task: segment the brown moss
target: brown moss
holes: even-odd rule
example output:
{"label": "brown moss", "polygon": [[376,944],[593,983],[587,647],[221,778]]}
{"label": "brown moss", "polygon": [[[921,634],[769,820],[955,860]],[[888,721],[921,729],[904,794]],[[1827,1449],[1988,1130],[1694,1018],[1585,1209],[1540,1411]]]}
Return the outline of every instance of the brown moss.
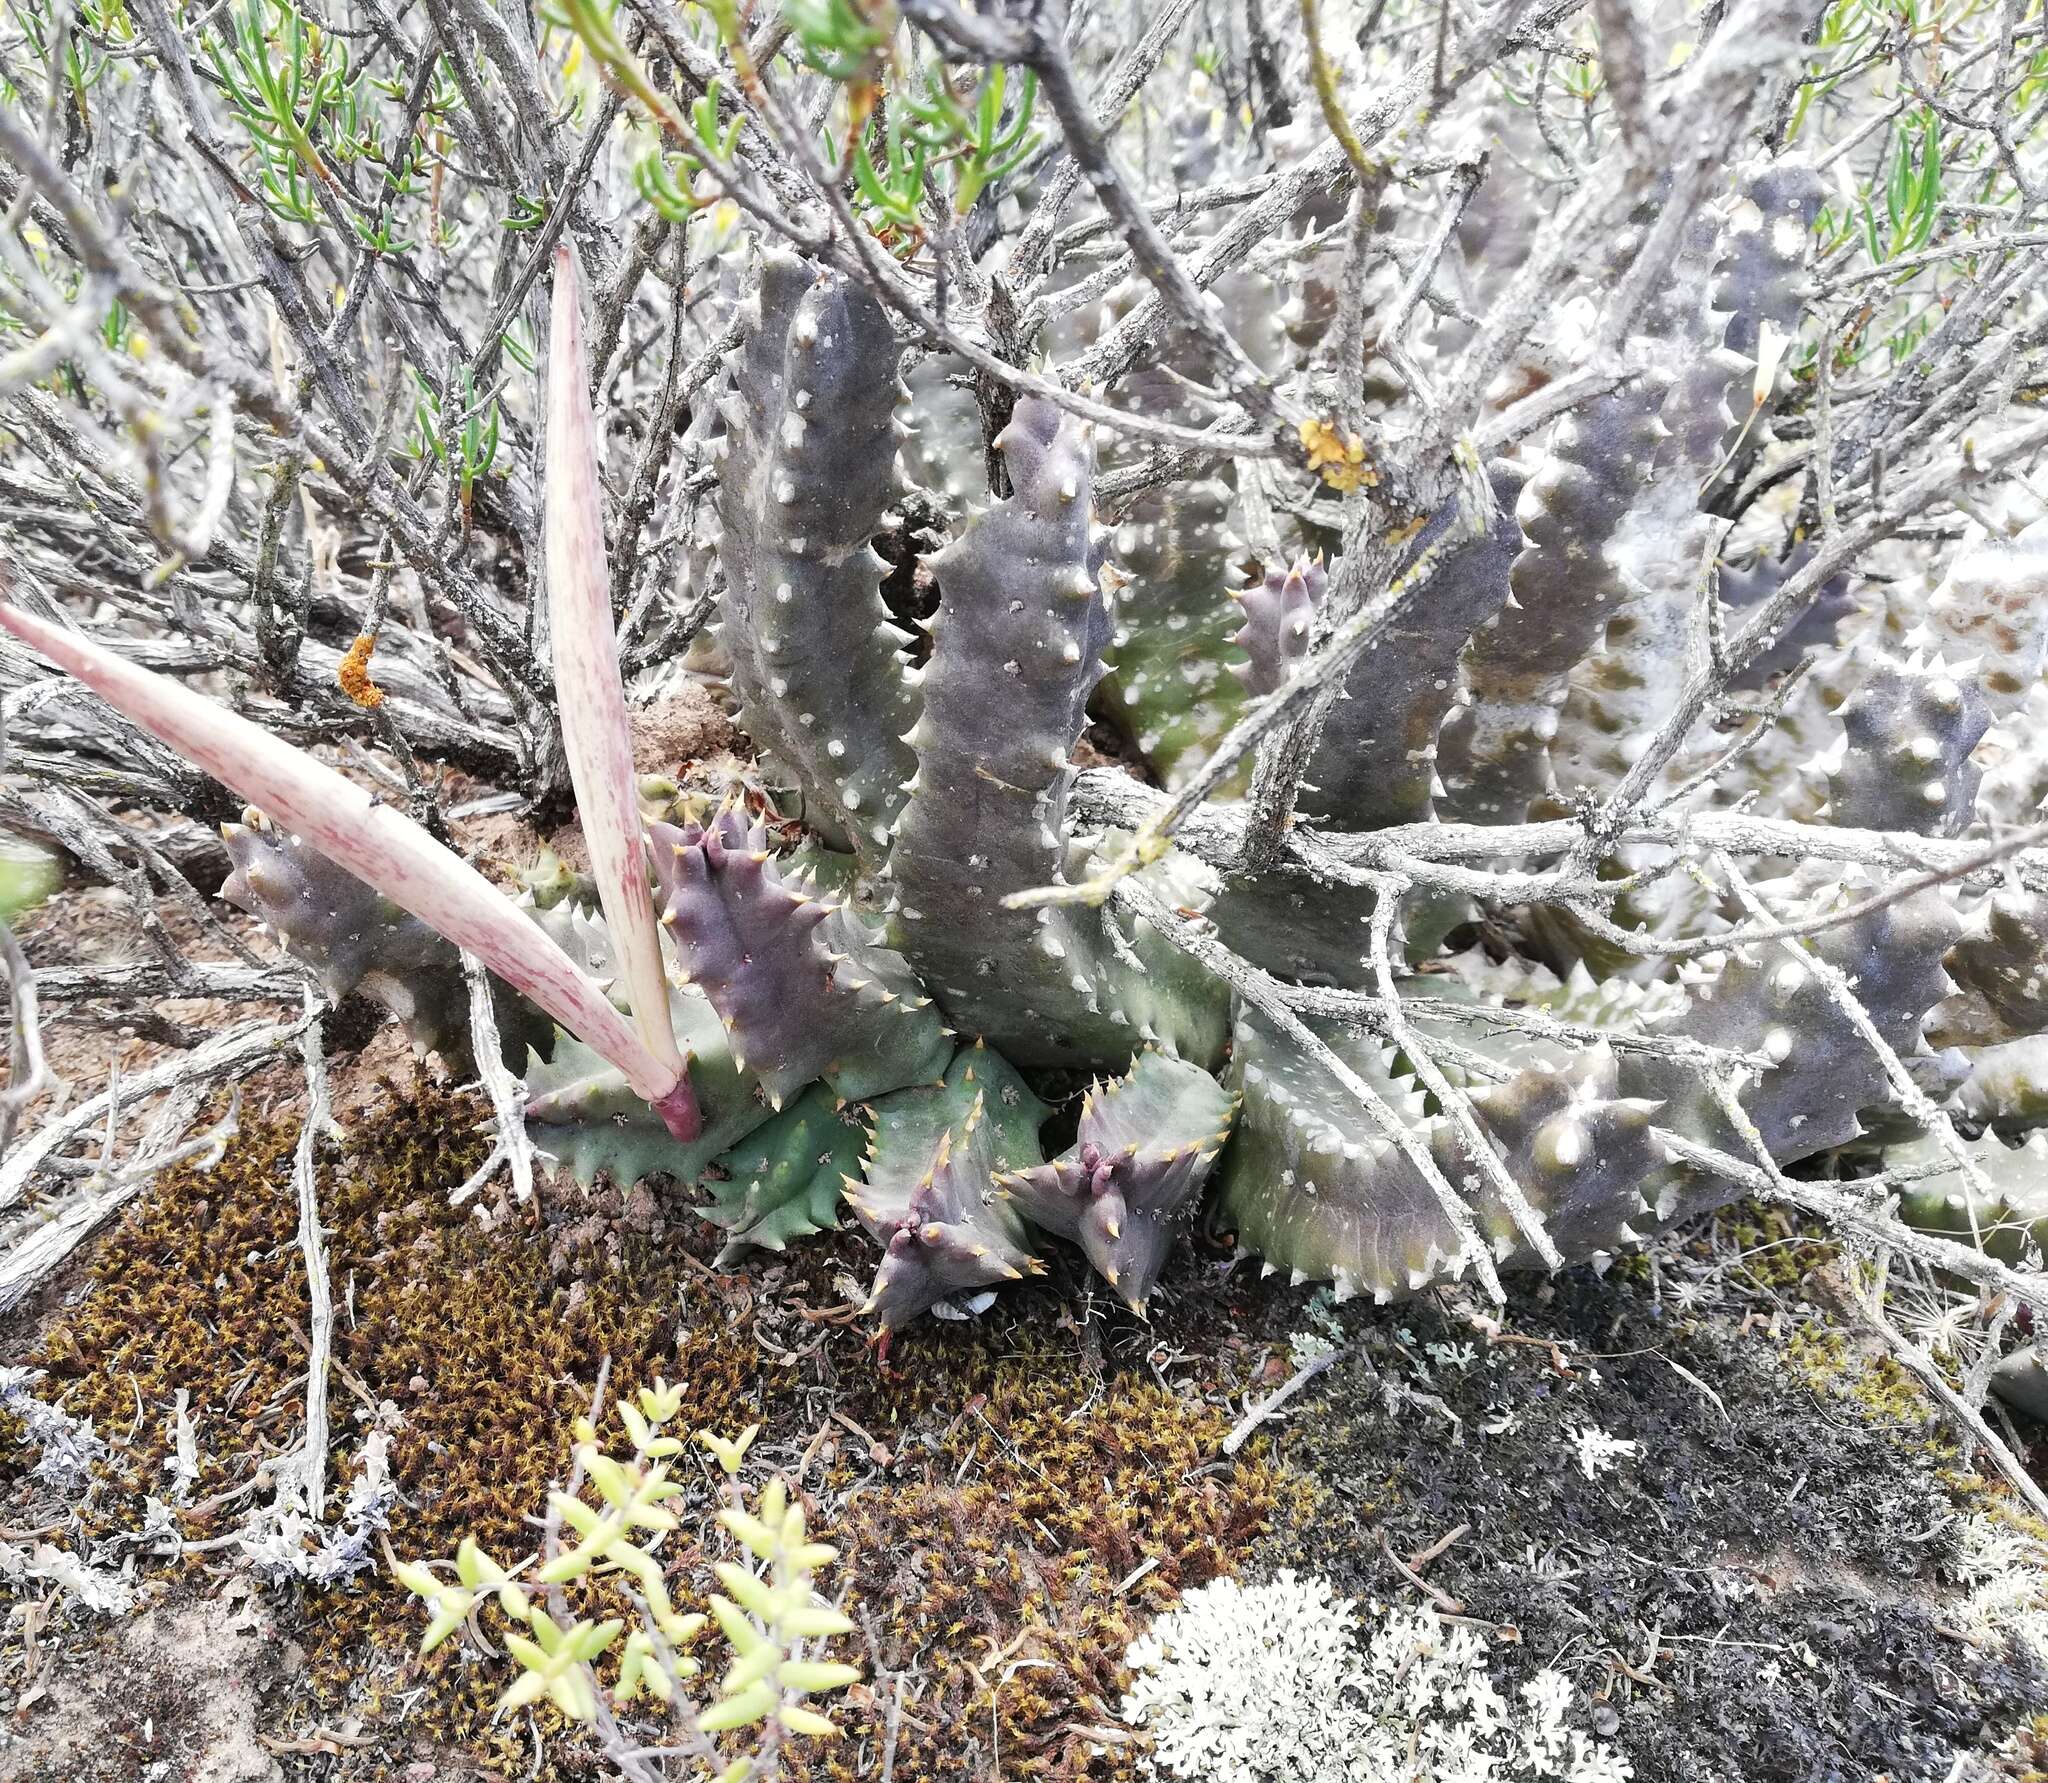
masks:
{"label": "brown moss", "polygon": [[[1192,1386],[1176,1390],[1136,1371],[1092,1375],[1056,1327],[1013,1330],[1002,1353],[959,1344],[943,1333],[914,1333],[900,1356],[905,1375],[876,1437],[915,1458],[886,1485],[854,1495],[836,1527],[857,1576],[881,1672],[907,1674],[895,1774],[908,1782],[992,1774],[1021,1778],[1130,1777],[1132,1748],[1114,1743],[1098,1757],[1088,1730],[1110,1724],[1125,1682],[1120,1656],[1147,1620],[1185,1590],[1226,1573],[1293,1488],[1260,1453],[1218,1463],[1230,1417]],[[875,1773],[888,1701],[883,1691],[847,1718],[850,1737],[825,1772],[848,1783]]]}
{"label": "brown moss", "polygon": [[[683,1257],[660,1258],[650,1238],[631,1237],[595,1283],[557,1279],[544,1235],[530,1228],[490,1232],[446,1199],[483,1156],[477,1104],[422,1082],[352,1129],[352,1145],[321,1170],[321,1204],[337,1305],[330,1484],[344,1483],[370,1416],[391,1427],[391,1473],[404,1499],[389,1538],[405,1554],[447,1555],[465,1533],[508,1555],[532,1549],[531,1517],[566,1466],[570,1426],[607,1356],[616,1388],[629,1391],[669,1365]],[[307,1300],[290,1178],[297,1123],[252,1123],[215,1170],[170,1172],[99,1252],[87,1301],[46,1337],[42,1359],[76,1411],[91,1414],[117,1443],[116,1465],[136,1494],[155,1489],[171,1439],[167,1407],[186,1388],[202,1464],[194,1499],[246,1484],[302,1429]],[[409,1660],[420,1627],[414,1603],[378,1575],[338,1591],[305,1593],[303,1633],[317,1707],[356,1695],[372,1714],[402,1673],[411,1727],[526,1766],[524,1730],[492,1730],[488,1714],[505,1679],[467,1662]],[[696,1416],[723,1426],[752,1417],[754,1377],[730,1358],[697,1381]],[[186,1520],[186,1534],[198,1540],[233,1529],[246,1500]]]}
{"label": "brown moss", "polygon": [[28,1471],[38,1459],[37,1451],[28,1439],[25,1422],[12,1412],[0,1409],[0,1482],[12,1481]]}
{"label": "brown moss", "polygon": [[2035,1718],[2031,1725],[2017,1734],[1996,1764],[1996,1774],[2014,1779],[2019,1783],[2048,1783],[2048,1713]]}
{"label": "brown moss", "polygon": [[[683,1421],[728,1432],[763,1423],[752,1458],[797,1479],[816,1527],[846,1554],[831,1578],[864,1626],[843,1655],[881,1675],[840,1713],[848,1736],[817,1759],[818,1777],[873,1775],[898,1675],[904,1684],[894,1776],[903,1783],[968,1775],[999,1744],[1005,1777],[1130,1776],[1130,1746],[1093,1761],[1085,1729],[1106,1719],[1120,1690],[1119,1657],[1143,1620],[1182,1589],[1225,1572],[1290,1488],[1259,1449],[1219,1462],[1231,1396],[1266,1357],[1263,1344],[1217,1340],[1218,1308],[1189,1308],[1208,1334],[1194,1358],[1177,1347],[1169,1385],[1148,1335],[1113,1356],[1048,1295],[1010,1298],[987,1320],[908,1333],[884,1372],[844,1314],[843,1280],[872,1261],[848,1236],[732,1276],[706,1266],[719,1237],[688,1216],[666,1226],[647,1197],[549,1200],[491,1231],[446,1199],[483,1156],[479,1104],[420,1081],[351,1123],[349,1144],[322,1165],[320,1192],[337,1310],[330,1489],[342,1487],[373,1417],[390,1429],[392,1477],[402,1496],[388,1539],[402,1556],[445,1557],[466,1533],[507,1561],[531,1552],[548,1487],[566,1472],[569,1427],[607,1359],[614,1398],[662,1374],[687,1386]],[[176,1391],[186,1389],[202,1462],[194,1501],[243,1486],[295,1443],[302,1428],[307,1301],[291,1182],[295,1121],[252,1122],[213,1171],[169,1171],[98,1252],[89,1295],[48,1334],[39,1359],[72,1409],[106,1432],[129,1495],[102,1494],[105,1521],[138,1519],[144,1492],[160,1491]],[[490,1717],[510,1673],[457,1640],[418,1660],[419,1607],[378,1572],[336,1590],[299,1592],[293,1636],[308,1654],[307,1687],[278,1732],[288,1735],[353,1712],[377,1742],[348,1754],[345,1776],[400,1775],[421,1739],[524,1777],[533,1763],[526,1725]],[[692,1479],[668,1553],[678,1600],[697,1595],[710,1558],[687,1537],[709,1527],[718,1485],[709,1467]],[[592,1753],[544,1717],[544,1778],[592,1775]],[[185,1518],[194,1541],[232,1532],[250,1500]]]}

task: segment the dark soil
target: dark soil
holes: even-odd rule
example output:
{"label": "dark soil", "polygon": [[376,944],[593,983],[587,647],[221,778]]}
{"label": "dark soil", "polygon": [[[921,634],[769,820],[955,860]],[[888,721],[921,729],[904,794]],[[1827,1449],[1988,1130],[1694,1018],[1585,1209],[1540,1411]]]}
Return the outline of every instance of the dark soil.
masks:
{"label": "dark soil", "polygon": [[[1768,1323],[1718,1309],[1688,1318],[1659,1310],[1647,1285],[1581,1271],[1514,1293],[1503,1319],[1514,1340],[1464,1354],[1475,1333],[1430,1301],[1361,1319],[1352,1352],[1321,1378],[1280,1453],[1326,1489],[1315,1514],[1268,1537],[1257,1561],[1323,1572],[1360,1597],[1416,1597],[1381,1551],[1381,1536],[1402,1557],[1423,1552],[1462,1524],[1467,1531],[1425,1569],[1428,1583],[1500,1631],[1497,1661],[1517,1682],[1554,1663],[1592,1700],[1594,1729],[1625,1753],[1642,1783],[1946,1783],[1961,1751],[1984,1753],[1962,1776],[1989,1776],[1988,1755],[2048,1706],[2048,1677],[2021,1651],[1984,1649],[1942,1620],[1960,1466],[1919,1391],[1828,1335],[1775,1342]],[[1588,1426],[1639,1447],[1593,1479],[1582,1471],[1568,1433]]]}

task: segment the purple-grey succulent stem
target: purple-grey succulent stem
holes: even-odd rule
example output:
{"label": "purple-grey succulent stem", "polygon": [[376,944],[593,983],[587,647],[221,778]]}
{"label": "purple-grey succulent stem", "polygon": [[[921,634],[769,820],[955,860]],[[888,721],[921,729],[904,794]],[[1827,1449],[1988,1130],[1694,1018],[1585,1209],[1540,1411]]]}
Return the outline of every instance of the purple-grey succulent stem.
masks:
{"label": "purple-grey succulent stem", "polygon": [[1025,1218],[1078,1244],[1096,1269],[1134,1310],[1142,1311],[1178,1235],[1191,1224],[1200,1192],[1229,1134],[1236,1103],[1206,1070],[1155,1051],[1146,1051],[1122,1080],[1095,1086],[1085,1099],[1075,1146],[1052,1162],[997,1177]]}
{"label": "purple-grey succulent stem", "polygon": [[668,927],[684,970],[710,1001],[728,1032],[735,1061],[758,1075],[775,1104],[821,1077],[848,1100],[861,1100],[913,1083],[938,1080],[953,1052],[947,1031],[900,956],[874,941],[858,918],[840,907],[784,885],[767,845],[766,831],[730,806],[702,826],[654,825],[655,859]]}
{"label": "purple-grey succulent stem", "polygon": [[941,588],[931,659],[922,677],[926,708],[909,735],[918,761],[888,867],[899,896],[893,938],[958,1028],[985,1036],[1020,1063],[1084,1062],[1128,1055],[1154,1036],[1188,1054],[1203,1049],[1203,1020],[1175,1005],[1170,964],[1134,973],[1106,936],[1102,911],[1071,906],[1025,910],[1006,907],[1006,896],[1067,878],[1071,753],[1085,722],[1088,696],[1101,677],[1112,621],[1091,525],[1093,446],[1089,427],[1036,398],[1025,398],[997,440],[1014,489],[928,562]]}
{"label": "purple-grey succulent stem", "polygon": [[1752,210],[1739,215],[1728,230],[1716,270],[1714,302],[1728,317],[1724,344],[1733,351],[1754,358],[1766,323],[1783,335],[1795,334],[1806,299],[1813,226],[1827,198],[1826,182],[1817,170],[1801,157],[1786,156],[1745,171],[1741,194]]}
{"label": "purple-grey succulent stem", "polygon": [[1837,710],[1844,729],[1840,760],[1830,775],[1830,818],[1839,826],[1955,837],[1970,823],[1983,773],[1971,757],[1991,724],[1990,708],[1974,676],[1942,664],[1881,658],[1859,660],[1860,682]]}
{"label": "purple-grey succulent stem", "polygon": [[[1509,598],[1511,569],[1524,541],[1514,513],[1527,473],[1503,460],[1487,467],[1495,504],[1493,522],[1481,533],[1450,550],[1431,581],[1430,599],[1355,664],[1346,678],[1342,697],[1332,706],[1303,791],[1303,806],[1339,829],[1366,829],[1429,819],[1434,811],[1438,730],[1457,699],[1459,654],[1476,630],[1501,612]],[[1459,516],[1462,503],[1454,498],[1430,518],[1410,546],[1410,563],[1432,548]]]}
{"label": "purple-grey succulent stem", "polygon": [[1625,584],[1607,549],[1648,473],[1656,447],[1663,386],[1651,376],[1587,403],[1556,426],[1547,456],[1521,490],[1516,515],[1528,543],[1511,566],[1511,601],[1475,633],[1463,664],[1467,703],[1449,715],[1439,736],[1437,763],[1451,815],[1469,821],[1516,822],[1552,784],[1549,750],[1574,667],[1595,649]]}
{"label": "purple-grey succulent stem", "polygon": [[762,255],[756,288],[742,308],[748,334],[731,393],[720,409],[725,426],[718,498],[724,583],[717,634],[728,655],[743,722],[758,746],[792,771],[808,797],[807,814],[873,868],[883,860],[913,763],[904,736],[916,718],[916,704],[901,633],[890,621],[878,592],[886,566],[870,542],[895,491],[899,348],[886,310],[858,284],[778,249]]}
{"label": "purple-grey succulent stem", "polygon": [[[1707,959],[1691,973],[1692,999],[1661,1031],[1730,1050],[1762,1054],[1774,1062],[1743,1087],[1742,1107],[1775,1159],[1786,1164],[1850,1142],[1863,1133],[1862,1112],[1889,1103],[1893,1094],[1880,1061],[1819,973],[1773,948],[1762,947],[1750,958]],[[1812,943],[1813,954],[1847,978],[1882,1038],[1904,1059],[1925,1051],[1921,1025],[1929,1011],[1955,988],[1942,965],[1962,925],[1941,892],[1929,889],[1821,932]],[[1691,1068],[1666,1056],[1629,1054],[1621,1076],[1628,1093],[1661,1097],[1669,1104],[1660,1124],[1739,1156],[1744,1142]],[[1732,1199],[1741,1190],[1690,1171],[1680,1171],[1659,1183],[1656,1211],[1666,1219],[1682,1218]],[[1817,916],[1867,895],[1868,887],[1853,882],[1816,889],[1801,906],[1775,905],[1785,922]]]}
{"label": "purple-grey succulent stem", "polygon": [[941,1134],[927,1167],[901,1199],[884,1205],[849,1177],[846,1201],[869,1232],[885,1246],[865,1310],[877,1314],[886,1330],[897,1329],[951,1295],[1022,1278],[1043,1268],[1019,1242],[1014,1221],[1006,1217],[995,1189],[996,1151],[983,1100],[978,1095],[965,1120]]}
{"label": "purple-grey succulent stem", "polygon": [[[451,942],[252,807],[220,831],[234,869],[221,887],[221,897],[265,922],[291,955],[315,971],[331,1003],[360,992],[389,1010],[404,1026],[417,1049],[439,1053],[458,1074],[472,1071],[469,987],[458,950]],[[545,1054],[554,1046],[555,1025],[493,975],[493,1002],[504,1061],[514,1069],[524,1068],[530,1050]]]}

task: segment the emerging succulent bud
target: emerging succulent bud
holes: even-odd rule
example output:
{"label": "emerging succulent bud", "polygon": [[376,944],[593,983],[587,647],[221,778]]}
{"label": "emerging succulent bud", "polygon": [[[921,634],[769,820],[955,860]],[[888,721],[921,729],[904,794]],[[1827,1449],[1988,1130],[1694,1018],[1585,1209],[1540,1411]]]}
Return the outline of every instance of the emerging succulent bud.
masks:
{"label": "emerging succulent bud", "polygon": [[1001,1175],[998,1184],[1028,1219],[1079,1244],[1092,1265],[1135,1310],[1142,1310],[1164,1266],[1174,1238],[1190,1223],[1204,1183],[1231,1130],[1235,1101],[1208,1073],[1185,1061],[1153,1050],[1140,1054],[1122,1079],[1096,1085],[1085,1098],[1075,1146],[1050,1163]]}
{"label": "emerging succulent bud", "polygon": [[1232,641],[1247,653],[1247,662],[1231,664],[1231,671],[1255,697],[1267,694],[1286,684],[1307,654],[1316,610],[1328,587],[1328,576],[1323,567],[1302,556],[1287,568],[1269,569],[1263,581],[1237,595],[1246,621]]}

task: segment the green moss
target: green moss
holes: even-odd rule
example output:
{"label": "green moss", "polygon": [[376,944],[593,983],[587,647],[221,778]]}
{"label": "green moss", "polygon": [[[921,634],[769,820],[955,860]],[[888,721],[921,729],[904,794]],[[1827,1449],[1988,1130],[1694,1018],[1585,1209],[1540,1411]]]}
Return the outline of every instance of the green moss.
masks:
{"label": "green moss", "polygon": [[1608,1270],[1615,1280],[1646,1288],[1652,1284],[1654,1274],[1648,1254],[1639,1250],[1626,1252],[1615,1258]]}
{"label": "green moss", "polygon": [[1888,1355],[1876,1354],[1856,1345],[1840,1328],[1807,1324],[1794,1332],[1784,1347],[1785,1361],[1827,1399],[1850,1405],[1869,1422],[1893,1428],[1907,1445],[1938,1454],[1954,1453],[1954,1445],[1930,1395],[1918,1379]]}
{"label": "green moss", "polygon": [[1813,1274],[1839,1256],[1839,1247],[1819,1222],[1798,1217],[1792,1210],[1747,1200],[1717,1212],[1710,1228],[1715,1244],[1734,1248],[1741,1256],[1738,1278],[1759,1289],[1782,1293],[1799,1291]]}

